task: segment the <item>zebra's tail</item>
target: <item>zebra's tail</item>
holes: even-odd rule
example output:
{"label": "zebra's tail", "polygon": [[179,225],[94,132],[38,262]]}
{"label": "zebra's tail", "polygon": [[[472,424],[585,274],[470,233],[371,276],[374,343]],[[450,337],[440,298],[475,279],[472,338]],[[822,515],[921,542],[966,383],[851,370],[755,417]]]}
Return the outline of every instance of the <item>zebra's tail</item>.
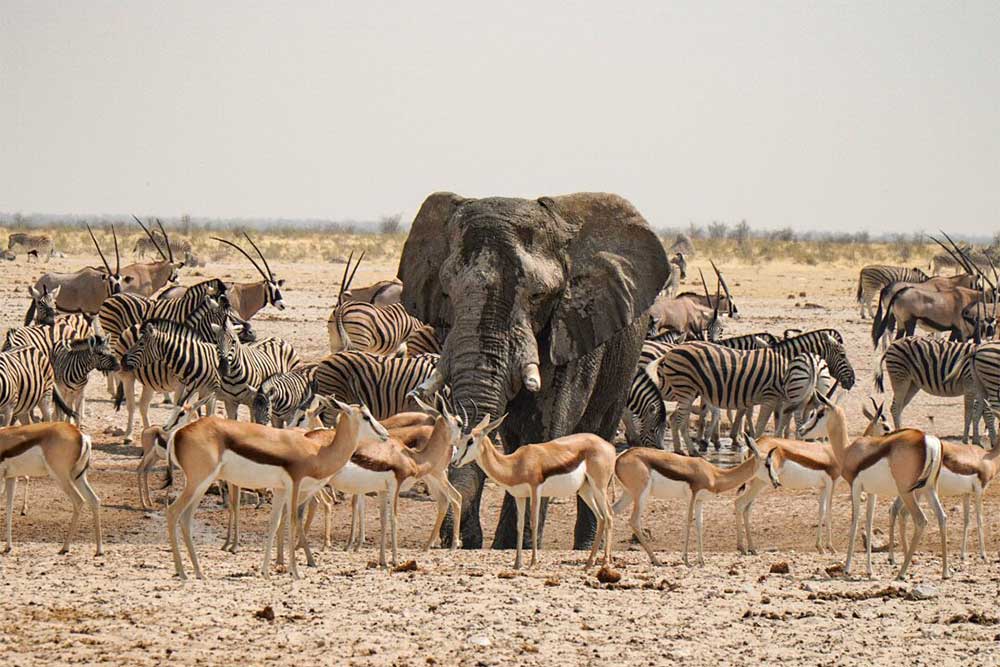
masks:
{"label": "zebra's tail", "polygon": [[872,324],[872,336],[873,348],[877,348],[879,341],[888,329],[895,324],[895,317],[893,313],[893,306],[899,295],[907,291],[910,287],[905,287],[895,292],[885,307],[883,317],[883,300],[884,290],[880,293],[878,310]]}
{"label": "zebra's tail", "polygon": [[929,484],[935,487],[940,473],[942,462],[942,448],[941,441],[935,436],[928,434],[924,434],[923,438],[925,447],[925,465],[920,477],[917,481],[910,489],[911,492],[925,487]]}
{"label": "zebra's tail", "polygon": [[56,387],[53,387],[52,392],[53,399],[57,407],[63,412],[67,419],[78,419],[78,414],[73,409],[68,406]]}
{"label": "zebra's tail", "polygon": [[884,362],[887,351],[880,357],[875,369],[874,382],[876,388],[879,393],[884,393]]}
{"label": "zebra's tail", "polygon": [[74,473],[73,480],[78,479],[85,474],[90,464],[92,449],[92,441],[91,436],[81,433],[81,450],[73,469]]}
{"label": "zebra's tail", "polygon": [[122,405],[125,401],[124,384],[123,382],[119,382],[118,387],[116,391],[114,402],[114,408],[116,412],[120,411]]}
{"label": "zebra's tail", "polygon": [[339,305],[335,310],[334,314],[336,330],[340,339],[342,351],[351,349],[350,338],[343,321],[343,310]]}
{"label": "zebra's tail", "polygon": [[863,269],[859,274],[858,283],[856,293],[856,299],[857,303],[862,304],[863,288],[862,284],[863,280]]}

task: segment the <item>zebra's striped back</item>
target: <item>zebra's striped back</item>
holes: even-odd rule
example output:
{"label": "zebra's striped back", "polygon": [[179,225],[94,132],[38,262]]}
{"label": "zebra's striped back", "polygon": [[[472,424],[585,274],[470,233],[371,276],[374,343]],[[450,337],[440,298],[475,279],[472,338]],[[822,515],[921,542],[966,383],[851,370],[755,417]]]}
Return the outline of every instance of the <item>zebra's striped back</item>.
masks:
{"label": "zebra's striped back", "polygon": [[331,353],[348,350],[368,352],[373,354],[392,355],[397,353],[402,345],[413,332],[422,326],[421,322],[407,313],[404,306],[398,303],[383,307],[379,307],[363,302],[347,302],[336,307],[331,314],[328,323],[328,330]]}
{"label": "zebra's striped back", "polygon": [[410,334],[405,340],[406,346],[406,356],[417,356],[425,354],[441,354],[442,350],[443,344],[438,338],[434,328],[429,325],[421,325]]}
{"label": "zebra's striped back", "polygon": [[[169,363],[163,360],[156,360],[141,364],[128,370],[140,382],[154,391],[167,392],[174,389],[177,379]],[[124,360],[131,349],[141,349],[135,347],[141,336],[142,324],[134,324],[128,328],[113,342],[112,349],[114,355],[120,360]],[[165,323],[163,327],[169,327]]]}
{"label": "zebra's striped back", "polygon": [[950,397],[964,394],[970,371],[969,361],[976,348],[975,343],[944,341],[921,336],[896,340],[888,347],[876,372],[876,385],[879,391],[884,391],[883,366],[894,386],[901,383],[914,384],[922,390],[933,395]]}
{"label": "zebra's striped back", "polygon": [[313,380],[316,369],[315,363],[299,366],[289,371],[272,375],[261,384],[251,406],[251,417],[256,423],[269,424],[274,420],[286,423],[291,419],[295,411],[311,402],[313,395]]}
{"label": "zebra's striped back", "polygon": [[763,349],[771,346],[777,343],[778,339],[774,335],[767,332],[761,332],[729,337],[715,341],[715,343],[731,349],[744,350]]}
{"label": "zebra's striped back", "polygon": [[12,417],[26,414],[42,401],[50,398],[54,384],[53,372],[47,355],[36,349],[28,347],[15,349],[0,353],[0,411]]}
{"label": "zebra's striped back", "polygon": [[679,345],[667,353],[660,365],[664,380],[665,398],[690,405],[697,396],[715,407],[727,409],[747,408],[764,403],[777,403],[783,397],[782,385],[789,361],[771,349],[745,351],[732,349],[705,342],[694,342]]}
{"label": "zebra's striped back", "polygon": [[43,325],[37,324],[10,328],[4,338],[3,351],[24,346],[32,347],[46,354],[50,353],[54,344],[60,341],[88,336],[90,332],[90,322],[87,316],[80,314],[73,314],[56,318],[54,325]]}
{"label": "zebra's striped back", "polygon": [[139,376],[143,368],[157,362],[164,362],[164,367],[173,380],[189,388],[211,387],[216,389],[219,384],[218,364],[216,346],[203,341],[193,332],[185,326],[168,322],[152,323],[147,322],[142,325],[139,336],[126,352],[122,365],[124,370],[135,373]]}
{"label": "zebra's striped back", "polygon": [[139,295],[127,293],[119,293],[104,300],[98,313],[98,318],[105,333],[113,340],[129,327],[150,320],[185,324],[205,302],[207,297],[225,293],[225,285],[219,279],[213,279],[190,286],[179,298],[156,300]]}
{"label": "zebra's striped back", "polygon": [[315,375],[316,390],[318,394],[335,397],[344,402],[365,403],[376,419],[383,419],[408,409],[414,409],[407,395],[430,376],[438,362],[438,355],[424,355],[417,357],[391,358],[360,352],[346,351],[327,356],[317,364]]}
{"label": "zebra's striped back", "polygon": [[869,304],[873,296],[877,295],[884,287],[896,282],[907,282],[920,283],[926,281],[929,277],[925,272],[918,268],[887,265],[868,265],[861,270],[856,295],[857,302],[863,304]]}

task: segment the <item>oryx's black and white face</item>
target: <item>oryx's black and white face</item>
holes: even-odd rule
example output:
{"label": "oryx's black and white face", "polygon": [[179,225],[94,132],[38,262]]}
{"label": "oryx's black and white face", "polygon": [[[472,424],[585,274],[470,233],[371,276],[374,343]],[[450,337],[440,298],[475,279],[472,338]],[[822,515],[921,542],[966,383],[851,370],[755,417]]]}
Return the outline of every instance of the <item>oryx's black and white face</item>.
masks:
{"label": "oryx's black and white face", "polygon": [[266,298],[267,302],[280,310],[284,310],[285,306],[280,289],[285,283],[284,279],[276,280],[265,280]]}

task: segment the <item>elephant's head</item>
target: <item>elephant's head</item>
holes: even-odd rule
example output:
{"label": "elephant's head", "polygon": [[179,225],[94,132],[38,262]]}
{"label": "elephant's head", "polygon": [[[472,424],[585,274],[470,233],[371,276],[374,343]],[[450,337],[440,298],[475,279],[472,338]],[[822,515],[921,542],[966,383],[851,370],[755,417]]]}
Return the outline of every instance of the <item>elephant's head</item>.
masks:
{"label": "elephant's head", "polygon": [[403,251],[398,274],[403,283],[402,300],[407,310],[429,325],[448,330],[438,371],[451,385],[457,404],[482,416],[502,414],[509,400],[521,391],[542,392],[554,369],[584,357],[640,317],[652,302],[668,273],[667,259],[660,242],[631,204],[617,195],[584,193],[534,200],[506,198],[466,199],[451,193],[435,193],[426,199],[415,219]]}

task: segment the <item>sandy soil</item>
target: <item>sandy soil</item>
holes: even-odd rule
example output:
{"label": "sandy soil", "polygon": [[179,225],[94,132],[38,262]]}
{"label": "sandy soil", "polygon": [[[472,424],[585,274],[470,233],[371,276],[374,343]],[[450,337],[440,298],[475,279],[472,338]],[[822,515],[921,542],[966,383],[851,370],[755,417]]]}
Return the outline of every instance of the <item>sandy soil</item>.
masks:
{"label": "sandy soil", "polygon": [[[512,552],[418,552],[433,519],[433,504],[405,498],[401,506],[402,561],[416,560],[416,571],[388,573],[372,568],[378,513],[369,511],[368,543],[361,554],[344,554],[348,507],[336,506],[332,547],[318,553],[318,569],[303,569],[304,579],[295,583],[281,569],[267,582],[255,576],[269,507],[245,510],[243,550],[234,556],[219,551],[226,519],[214,496],[206,498],[196,518],[196,540],[208,580],[182,583],[174,578],[160,511],[139,511],[134,469],[139,453],[112,434],[123,426],[96,376],[90,386],[86,430],[94,435],[96,456],[89,478],[102,499],[107,555],[94,559],[88,515],[70,555],[56,556],[69,516],[69,503],[48,480],[32,480],[27,517],[15,516],[13,553],[0,558],[0,653],[8,665],[60,662],[155,664],[178,659],[187,664],[338,662],[348,664],[657,664],[663,662],[746,664],[780,660],[787,664],[864,664],[879,663],[998,664],[998,493],[990,491],[984,503],[988,561],[957,559],[962,514],[955,501],[947,501],[955,577],[941,582],[937,526],[930,526],[907,583],[894,585],[885,553],[875,553],[875,578],[846,579],[834,569],[842,561],[850,512],[846,486],[838,485],[834,506],[836,555],[815,554],[816,496],[806,493],[768,493],[758,501],[753,520],[760,556],[736,556],[731,494],[706,502],[706,567],[687,568],[680,562],[683,508],[677,503],[654,501],[645,521],[668,565],[654,570],[630,542],[623,522],[615,526],[615,568],[623,575],[619,584],[603,585],[583,565],[585,554],[570,551],[573,504],[560,502],[551,511],[540,566],[515,576]],[[745,318],[727,326],[727,333],[835,326],[842,330],[860,381],[847,402],[855,431],[861,426],[860,407],[871,391],[872,361],[867,322],[861,322],[852,301],[857,269],[771,265],[725,269]],[[287,281],[285,311],[264,310],[255,321],[260,334],[286,337],[306,357],[321,356],[326,348],[325,322],[342,264],[272,264]],[[950,439],[961,433],[961,401],[920,395],[906,411],[907,422]],[[0,265],[0,299],[5,327],[19,322],[28,303],[22,286],[40,270],[20,263]],[[499,510],[500,493],[490,486],[483,502],[484,529],[491,533]],[[357,284],[393,274],[394,264],[363,266]],[[247,267],[236,264],[216,267],[223,278],[252,279]],[[884,544],[888,504],[880,503],[875,543]],[[82,259],[53,260],[52,269],[78,268]],[[155,406],[152,419],[163,421],[168,408]],[[770,573],[779,563],[788,563],[789,574]]]}

